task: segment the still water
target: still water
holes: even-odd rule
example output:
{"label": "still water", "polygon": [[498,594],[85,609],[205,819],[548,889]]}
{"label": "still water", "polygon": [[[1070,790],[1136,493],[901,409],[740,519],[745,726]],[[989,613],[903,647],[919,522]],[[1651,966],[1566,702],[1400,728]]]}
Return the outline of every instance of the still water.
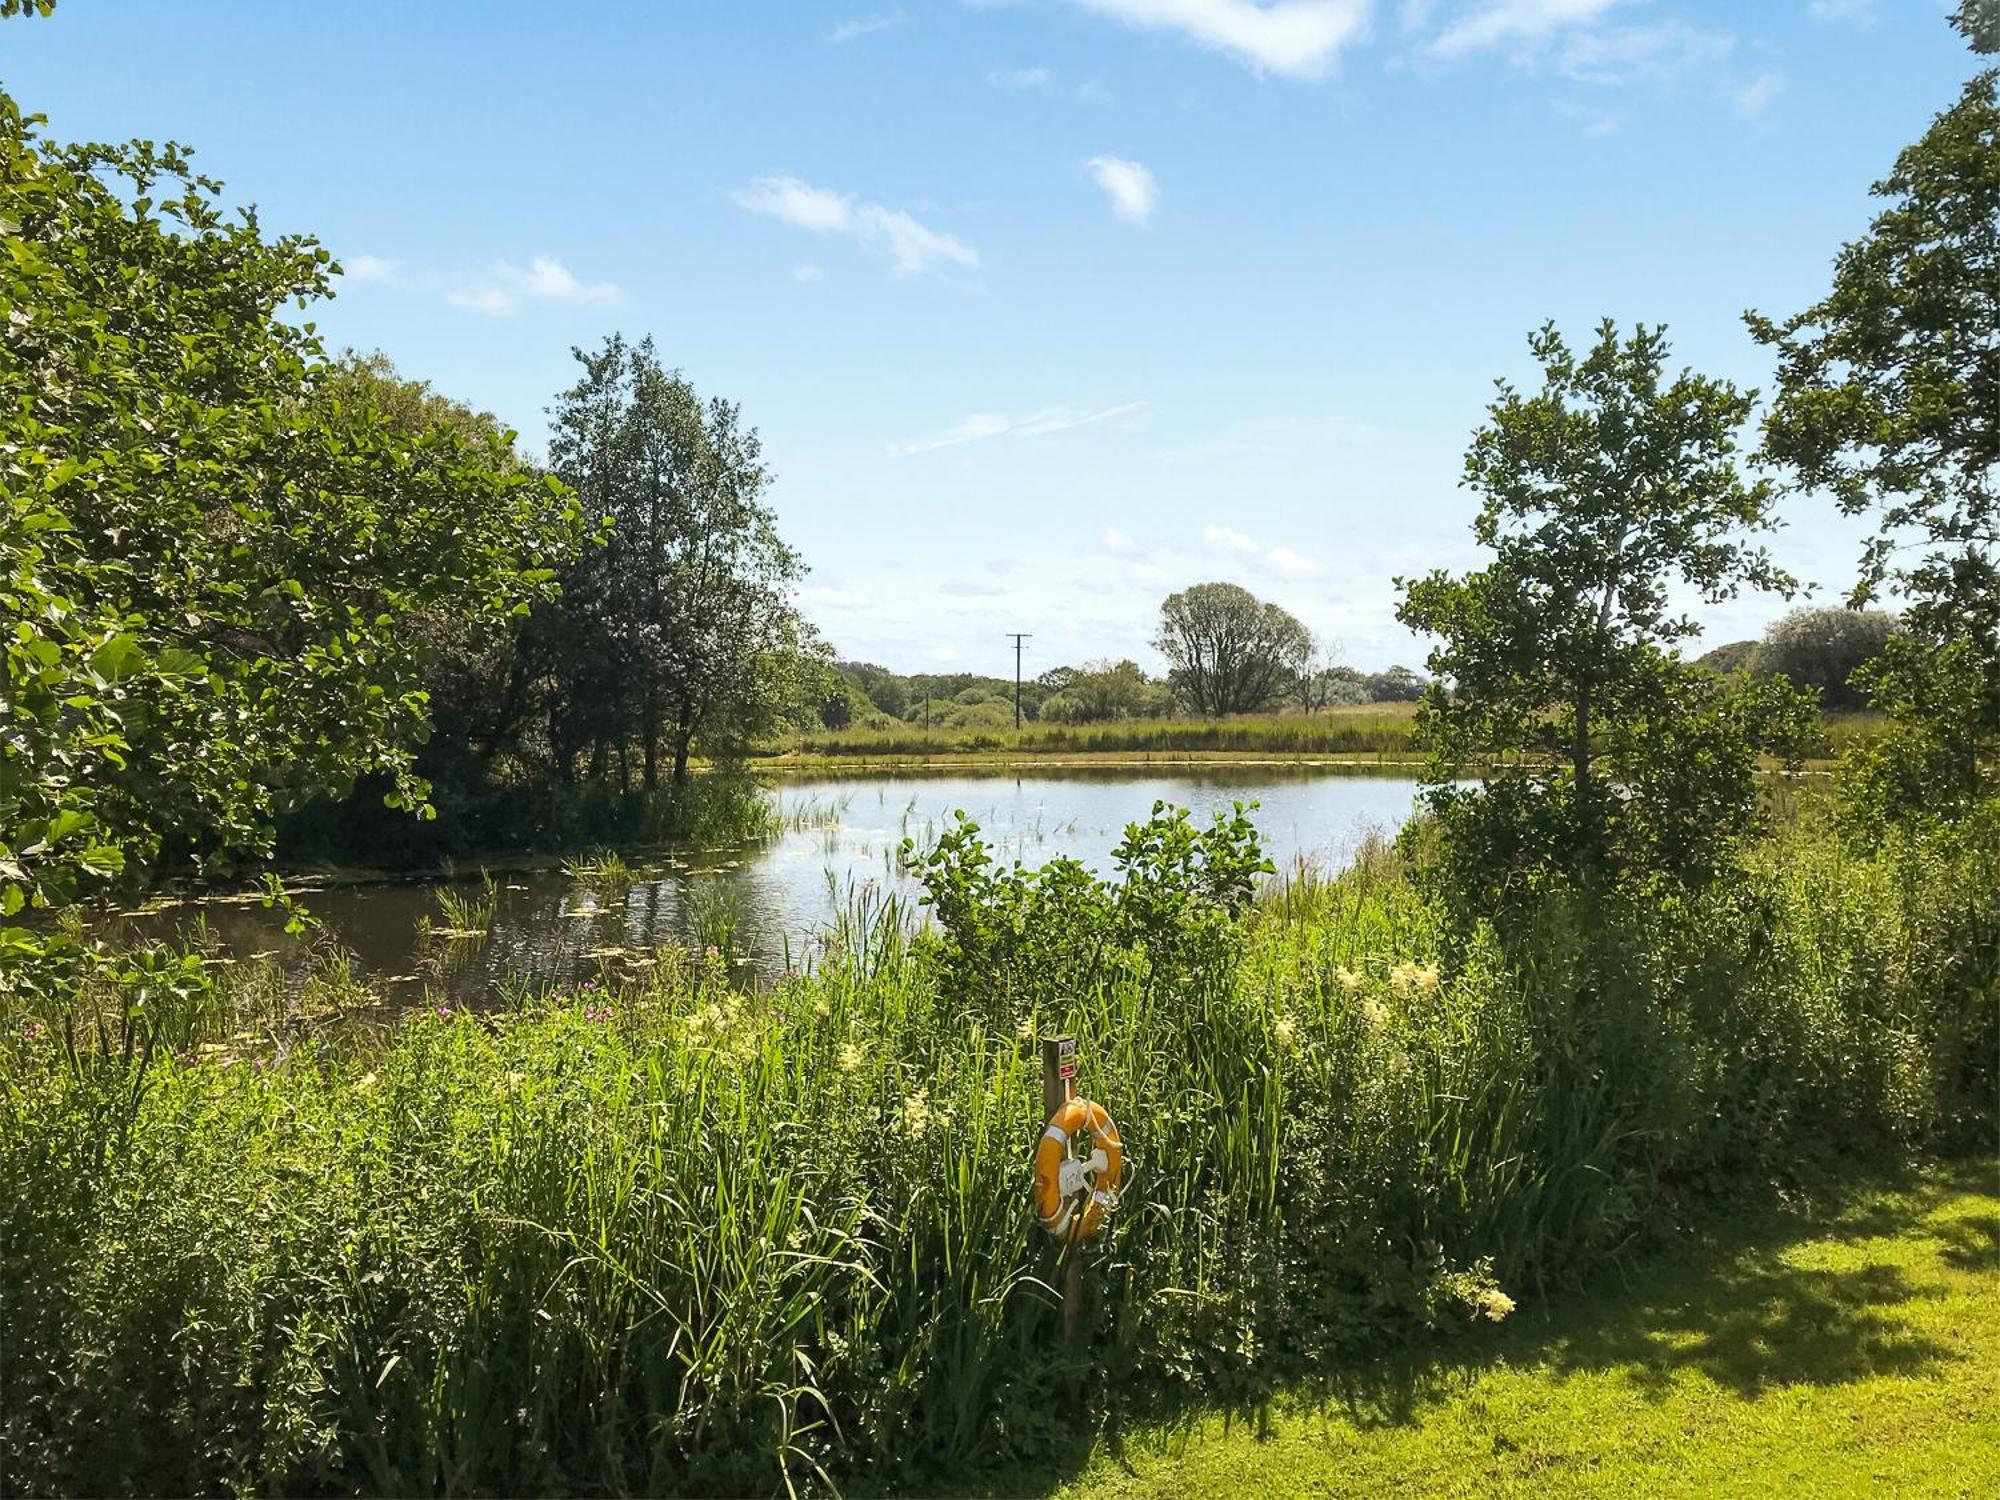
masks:
{"label": "still water", "polygon": [[[450,928],[439,894],[482,895],[475,871],[457,880],[300,886],[301,899],[323,929],[311,942],[320,952],[337,945],[393,999],[480,1005],[519,990],[580,982],[625,959],[672,941],[701,948],[719,940],[746,976],[771,977],[810,959],[838,909],[861,893],[919,893],[897,865],[904,838],[925,847],[962,811],[979,825],[999,860],[1034,865],[1067,854],[1108,875],[1125,828],[1161,801],[1189,808],[1200,823],[1235,801],[1250,803],[1267,853],[1280,870],[1300,856],[1332,869],[1346,864],[1365,835],[1398,829],[1411,812],[1416,783],[1403,778],[1288,772],[1273,767],[1208,767],[1153,774],[1127,770],[857,777],[785,783],[775,792],[788,830],[768,843],[725,850],[688,850],[630,859],[637,875],[627,886],[602,886],[553,870],[495,873],[495,913],[483,939],[422,937],[424,924]],[[226,954],[305,963],[309,945],[283,935],[281,919],[249,897],[203,897],[154,910],[142,922],[154,934],[185,930],[198,919]]]}

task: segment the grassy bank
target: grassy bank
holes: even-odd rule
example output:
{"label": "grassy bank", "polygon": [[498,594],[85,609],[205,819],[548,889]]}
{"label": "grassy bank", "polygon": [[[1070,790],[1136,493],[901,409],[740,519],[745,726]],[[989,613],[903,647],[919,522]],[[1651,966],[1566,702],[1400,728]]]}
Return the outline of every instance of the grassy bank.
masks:
{"label": "grassy bank", "polygon": [[1243,716],[1224,719],[1132,720],[1095,724],[1029,723],[1015,730],[925,730],[920,726],[811,732],[773,750],[794,758],[834,760],[1115,756],[1124,758],[1213,756],[1414,758],[1414,704],[1384,704],[1329,710],[1318,715]]}
{"label": "grassy bank", "polygon": [[[778,768],[860,765],[980,766],[1039,760],[1088,765],[1279,760],[1393,766],[1419,765],[1424,755],[1415,742],[1415,705],[1392,703],[1330,709],[1315,715],[1239,716],[1225,719],[1137,720],[1082,725],[1031,723],[1016,730],[925,730],[920,726],[811,732],[766,747],[758,763]],[[1876,714],[1849,713],[1824,716],[1825,754],[1830,757],[1880,734],[1882,721]]]}
{"label": "grassy bank", "polygon": [[[939,931],[911,946],[891,909],[860,903],[808,972],[755,996],[731,989],[721,960],[669,950],[619,981],[485,1015],[424,1011],[388,1032],[277,1017],[234,1044],[205,1042],[215,1009],[184,1009],[171,975],[139,968],[87,1018],[7,996],[0,1044],[0,1300],[10,1345],[0,1387],[0,1441],[9,1492],[690,1492],[927,1488],[973,1464],[1059,1460],[1102,1432],[1217,1404],[1244,1412],[1392,1346],[1510,1318],[1615,1261],[1638,1267],[1683,1224],[1845,1153],[1908,1152],[1990,1137],[2000,933],[2000,857],[1990,839],[1851,853],[1803,819],[1742,879],[1708,896],[1549,912],[1533,935],[1456,947],[1393,859],[1379,852],[1333,881],[1301,872],[1238,916],[1229,895],[1247,852],[1229,826],[1201,835],[1163,818],[1135,840],[1117,886],[1068,870],[990,887],[974,841],[941,843]],[[1124,1205],[1089,1249],[1077,1338],[1064,1338],[1057,1256],[1027,1209],[1027,1159],[1040,1121],[1032,1037],[1059,1028],[1079,1037],[1082,1087],[1119,1119],[1133,1164]]]}
{"label": "grassy bank", "polygon": [[[1217,1418],[1130,1440],[1058,1489],[1064,1500],[1205,1500],[1249,1494],[1344,1496],[1550,1495],[1990,1496],[2000,1489],[2000,1163],[1989,1158],[1919,1174],[1892,1173],[1778,1210],[1747,1215],[1587,1294],[1523,1310],[1506,1324],[1377,1368],[1339,1392],[1302,1390],[1278,1404],[1265,1425]],[[1022,1473],[987,1487],[988,1494],[1027,1494],[1049,1487],[1046,1475]]]}

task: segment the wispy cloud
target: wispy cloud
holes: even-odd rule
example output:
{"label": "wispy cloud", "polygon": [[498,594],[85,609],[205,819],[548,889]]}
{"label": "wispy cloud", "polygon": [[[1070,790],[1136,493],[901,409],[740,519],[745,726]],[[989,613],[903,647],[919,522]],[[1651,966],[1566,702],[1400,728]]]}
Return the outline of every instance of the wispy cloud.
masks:
{"label": "wispy cloud", "polygon": [[1874,0],[1813,0],[1808,8],[1810,16],[1817,22],[1872,19],[1874,11]]}
{"label": "wispy cloud", "polygon": [[1099,79],[1093,77],[1073,82],[1064,78],[1047,66],[1035,66],[991,69],[987,74],[987,82],[994,87],[1032,93],[1053,98],[1063,98],[1089,104],[1103,104],[1111,102],[1114,96]]}
{"label": "wispy cloud", "polygon": [[1261,544],[1243,533],[1227,526],[1209,525],[1203,528],[1203,544],[1209,551],[1240,556],[1256,556],[1262,551]]}
{"label": "wispy cloud", "polygon": [[932,437],[889,446],[891,456],[912,456],[972,442],[1007,436],[1036,436],[1053,434],[1140,411],[1148,404],[1144,401],[1135,401],[1097,410],[1083,411],[1061,407],[1047,408],[1017,419],[998,413],[976,413],[963,418]]}
{"label": "wispy cloud", "polygon": [[1784,79],[1775,73],[1766,70],[1732,93],[1732,107],[1740,118],[1753,119],[1761,115],[1784,89]]}
{"label": "wispy cloud", "polygon": [[373,255],[356,255],[340,262],[350,280],[430,293],[457,307],[496,317],[511,315],[528,302],[589,305],[615,305],[625,301],[621,289],[610,281],[583,282],[556,258],[534,256],[525,267],[504,260],[444,272],[407,266],[401,261]]}
{"label": "wispy cloud", "polygon": [[836,26],[826,34],[827,43],[835,45],[843,45],[869,35],[886,31],[900,26],[906,18],[901,10],[891,10],[848,21]]}
{"label": "wispy cloud", "polygon": [[1503,44],[1543,41],[1560,30],[1597,19],[1612,8],[1619,0],[1487,0],[1446,27],[1431,44],[1430,50],[1440,57],[1458,57]]}
{"label": "wispy cloud", "polygon": [[1210,553],[1253,562],[1274,576],[1290,580],[1299,580],[1318,576],[1326,570],[1321,562],[1288,546],[1279,545],[1266,548],[1261,542],[1229,526],[1211,524],[1203,528],[1203,545]]}
{"label": "wispy cloud", "polygon": [[534,257],[525,269],[504,261],[448,279],[444,287],[445,298],[450,304],[495,316],[509,316],[525,302],[536,301],[608,305],[623,301],[620,289],[611,282],[583,283],[559,261],[549,257]]}
{"label": "wispy cloud", "polygon": [[364,254],[345,258],[340,263],[344,275],[353,281],[386,284],[396,284],[400,279],[400,263],[390,259]]}
{"label": "wispy cloud", "polygon": [[1041,66],[1018,68],[997,68],[990,70],[987,76],[988,82],[994,86],[1040,92],[1048,90],[1056,80],[1052,69]]}
{"label": "wispy cloud", "polygon": [[870,251],[886,255],[899,275],[918,274],[949,263],[971,268],[981,264],[977,251],[956,237],[925,226],[905,212],[870,203],[787,176],[760,177],[732,196],[740,207],[812,232],[848,236]]}
{"label": "wispy cloud", "polygon": [[1089,159],[1084,164],[1098,186],[1106,195],[1115,214],[1129,222],[1143,225],[1149,222],[1158,204],[1159,192],[1157,181],[1149,168],[1138,162],[1102,153]]}
{"label": "wispy cloud", "polygon": [[1276,575],[1287,578],[1300,579],[1318,576],[1325,571],[1323,564],[1317,560],[1286,546],[1279,545],[1270,549],[1263,557],[1264,565]]}
{"label": "wispy cloud", "polygon": [[793,267],[790,273],[792,279],[800,285],[815,283],[823,279],[824,272],[818,265],[811,263],[801,263]]}
{"label": "wispy cloud", "polygon": [[1177,32],[1202,46],[1230,55],[1258,72],[1297,78],[1318,78],[1328,71],[1342,48],[1365,32],[1373,0],[1078,0],[1085,7],[1136,28]]}

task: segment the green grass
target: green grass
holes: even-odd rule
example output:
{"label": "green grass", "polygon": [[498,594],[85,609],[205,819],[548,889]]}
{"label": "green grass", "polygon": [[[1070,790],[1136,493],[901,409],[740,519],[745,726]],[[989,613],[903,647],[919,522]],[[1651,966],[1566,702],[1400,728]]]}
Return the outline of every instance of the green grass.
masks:
{"label": "green grass", "polygon": [[1381,758],[1413,756],[1414,704],[1382,704],[1329,710],[1316,715],[1242,716],[1224,719],[1137,720],[1081,725],[1030,723],[1020,729],[938,729],[928,732],[920,726],[807,732],[782,751],[794,756],[825,759],[921,759],[943,757],[1074,756],[1183,757],[1198,755],[1332,756]]}
{"label": "green grass", "polygon": [[[1344,1397],[1302,1391],[1277,1406],[1262,1437],[1253,1423],[1213,1419],[1126,1441],[1119,1456],[1100,1451],[1083,1474],[1055,1491],[1065,1500],[1191,1500],[1252,1495],[1973,1496],[2000,1494],[2000,1164],[1988,1159],[1843,1192],[1830,1213],[1807,1208],[1755,1215],[1584,1295],[1520,1309],[1503,1327],[1477,1330],[1435,1356],[1359,1375]],[[992,1487],[991,1493],[1039,1493],[1047,1483],[1027,1474]]]}
{"label": "green grass", "polygon": [[[1078,725],[1031,723],[1020,729],[924,729],[919,726],[805,732],[792,741],[767,747],[767,757],[785,765],[848,761],[989,763],[1043,757],[1085,760],[1328,759],[1394,764],[1422,759],[1413,737],[1416,705],[1391,703],[1335,708],[1313,715],[1248,715],[1222,719],[1140,720]],[[1836,754],[1879,735],[1883,719],[1877,713],[1828,714],[1824,720],[1829,753]]]}
{"label": "green grass", "polygon": [[[1832,1152],[1917,1151],[1991,1128],[2000,948],[2000,840],[1853,851],[1801,817],[1721,891],[1572,912],[1555,899],[1531,938],[1452,951],[1443,920],[1380,847],[1336,879],[1302,872],[1237,916],[1202,895],[1222,848],[1163,818],[1142,833],[1131,879],[1109,888],[1058,866],[951,915],[968,947],[904,940],[900,910],[867,885],[805,972],[754,994],[733,985],[726,956],[664,949],[627,979],[475,1015],[427,1005],[386,1029],[342,998],[327,1022],[225,968],[206,989],[156,965],[105,977],[83,1021],[31,993],[0,996],[0,1488],[10,1493],[772,1493],[788,1486],[926,1490],[979,1464],[1061,1461],[1108,1427],[1138,1428],[1202,1405],[1256,1412],[1284,1391],[1457,1326],[1512,1295],[1523,1318],[1609,1264],[1643,1277],[1659,1238]],[[1078,1038],[1082,1087],[1118,1119],[1133,1167],[1124,1205],[1090,1248],[1077,1342],[1064,1342],[1059,1258],[1028,1207],[1027,1157],[1041,1120],[1034,1036],[1059,1030]],[[219,1048],[199,1036],[232,1014],[243,1035]]]}

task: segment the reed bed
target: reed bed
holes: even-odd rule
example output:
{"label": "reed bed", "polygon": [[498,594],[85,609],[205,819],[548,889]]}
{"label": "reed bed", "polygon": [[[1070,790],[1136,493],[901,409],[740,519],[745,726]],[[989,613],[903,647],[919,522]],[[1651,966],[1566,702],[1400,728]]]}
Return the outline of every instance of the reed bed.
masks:
{"label": "reed bed", "polygon": [[[1281,1385],[1340,1378],[1388,1342],[1491,1318],[1649,1243],[1708,1196],[1787,1178],[1811,1154],[1990,1140],[2000,969],[2000,840],[1855,854],[1804,818],[1726,891],[1587,914],[1554,904],[1532,934],[1454,946],[1393,853],[1378,846],[1337,877],[1300,867],[1232,913],[1202,899],[1197,860],[1114,889],[1060,871],[912,938],[900,903],[864,885],[807,970],[759,994],[732,987],[722,958],[666,949],[642,977],[480,1015],[421,1010],[392,1031],[225,1053],[96,1045],[18,1003],[0,1031],[0,1292],[9,1347],[0,1382],[4,1487],[13,1492],[796,1492],[929,1486],[973,1463],[1064,1458],[1109,1426],[1219,1401],[1252,1411]],[[1133,1162],[1123,1206],[1088,1248],[1078,1332],[1064,1336],[1059,1256],[1028,1209],[1028,1155],[1040,1123],[1035,1036],[1062,1029],[1079,1038],[1082,1089],[1117,1117]],[[1093,912],[1125,924],[1089,953],[1071,940]],[[978,984],[963,975],[997,953],[1012,967]]]}

